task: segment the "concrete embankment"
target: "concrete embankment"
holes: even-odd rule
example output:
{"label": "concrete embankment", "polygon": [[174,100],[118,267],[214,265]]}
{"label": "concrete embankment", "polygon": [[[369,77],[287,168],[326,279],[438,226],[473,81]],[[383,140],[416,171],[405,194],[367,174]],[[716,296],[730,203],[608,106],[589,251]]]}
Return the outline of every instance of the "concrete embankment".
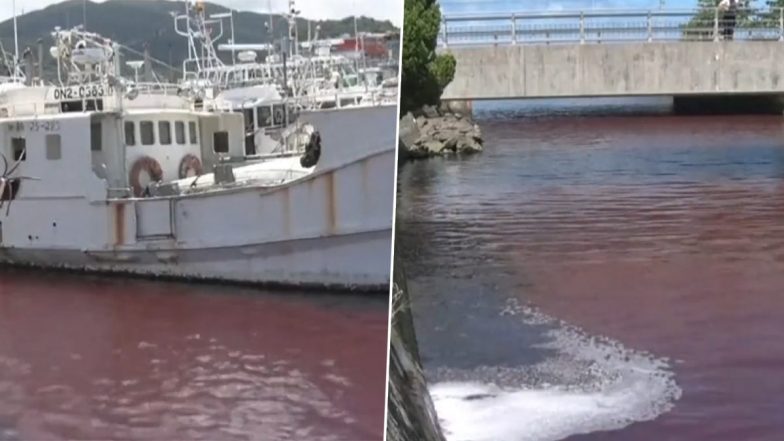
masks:
{"label": "concrete embankment", "polygon": [[387,426],[387,441],[445,441],[439,425],[438,420],[427,386],[420,361],[412,314],[409,305],[409,297],[402,269],[398,261],[395,266],[392,318]]}
{"label": "concrete embankment", "polygon": [[471,154],[483,151],[483,143],[481,130],[471,117],[470,109],[457,110],[445,105],[439,108],[434,106],[425,106],[420,112],[406,114],[400,121],[399,157],[401,161],[454,154]]}

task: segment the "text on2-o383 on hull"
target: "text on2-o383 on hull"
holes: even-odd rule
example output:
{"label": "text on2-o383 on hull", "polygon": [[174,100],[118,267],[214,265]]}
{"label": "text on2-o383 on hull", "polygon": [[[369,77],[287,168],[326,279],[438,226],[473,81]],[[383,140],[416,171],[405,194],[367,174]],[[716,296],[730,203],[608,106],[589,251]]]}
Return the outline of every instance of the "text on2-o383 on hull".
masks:
{"label": "text on2-o383 on hull", "polygon": [[91,98],[97,98],[112,94],[113,92],[112,88],[108,88],[100,85],[88,85],[84,86],[77,86],[61,88],[55,88],[53,91],[53,99],[58,101],[63,100],[67,100]]}

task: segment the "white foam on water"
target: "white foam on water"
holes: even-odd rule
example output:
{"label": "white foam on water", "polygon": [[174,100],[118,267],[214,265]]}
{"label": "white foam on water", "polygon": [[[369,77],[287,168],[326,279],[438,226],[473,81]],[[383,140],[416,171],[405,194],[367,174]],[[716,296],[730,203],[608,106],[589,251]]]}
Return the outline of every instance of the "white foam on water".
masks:
{"label": "white foam on water", "polygon": [[531,323],[559,325],[547,333],[550,341],[545,347],[555,350],[557,361],[540,363],[539,372],[556,371],[565,364],[589,365],[586,384],[553,386],[545,384],[534,386],[521,385],[517,388],[501,387],[492,384],[464,382],[446,382],[434,384],[430,390],[437,413],[448,441],[556,441],[575,435],[623,428],[635,422],[651,420],[670,410],[681,394],[667,360],[626,348],[616,341],[588,336],[580,330],[540,314],[525,311],[525,320]]}

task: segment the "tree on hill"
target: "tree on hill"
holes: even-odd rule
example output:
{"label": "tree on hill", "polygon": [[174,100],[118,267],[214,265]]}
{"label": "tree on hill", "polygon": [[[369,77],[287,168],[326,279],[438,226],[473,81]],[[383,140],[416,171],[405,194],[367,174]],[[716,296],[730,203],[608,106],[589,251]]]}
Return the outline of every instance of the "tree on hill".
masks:
{"label": "tree on hill", "polygon": [[784,0],[766,0],[765,3],[767,7],[771,10],[784,8]]}
{"label": "tree on hill", "polygon": [[766,0],[765,4],[768,10],[763,16],[765,21],[766,27],[770,27],[777,28],[780,26],[781,14],[784,9],[784,0]]}
{"label": "tree on hill", "polygon": [[[696,40],[712,40],[716,25],[716,19],[721,20],[721,13],[719,12],[717,18],[717,10],[720,0],[698,0],[697,8],[697,12],[693,18],[683,27],[683,35],[685,39]],[[757,18],[750,8],[750,0],[738,0],[737,27],[754,27],[759,25]],[[721,29],[721,24],[719,21],[719,26]],[[774,0],[777,1],[784,1],[784,0]]]}
{"label": "tree on hill", "polygon": [[444,89],[453,79],[456,65],[454,57],[450,54],[437,55],[435,51],[441,18],[440,6],[436,0],[405,0],[404,16],[401,107],[403,113],[420,108],[424,105],[437,104]]}

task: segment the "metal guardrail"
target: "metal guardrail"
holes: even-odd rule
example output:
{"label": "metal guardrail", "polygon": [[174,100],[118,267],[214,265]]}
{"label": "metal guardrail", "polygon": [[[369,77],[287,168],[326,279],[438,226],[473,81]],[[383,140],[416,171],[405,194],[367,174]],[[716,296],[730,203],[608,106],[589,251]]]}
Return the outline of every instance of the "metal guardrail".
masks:
{"label": "metal guardrail", "polygon": [[720,41],[729,39],[742,40],[769,40],[784,41],[784,8],[758,9],[740,9],[735,12],[735,18],[716,8],[699,10],[689,9],[579,11],[451,16],[443,16],[438,42],[440,47],[530,44],[638,42],[682,41]]}

